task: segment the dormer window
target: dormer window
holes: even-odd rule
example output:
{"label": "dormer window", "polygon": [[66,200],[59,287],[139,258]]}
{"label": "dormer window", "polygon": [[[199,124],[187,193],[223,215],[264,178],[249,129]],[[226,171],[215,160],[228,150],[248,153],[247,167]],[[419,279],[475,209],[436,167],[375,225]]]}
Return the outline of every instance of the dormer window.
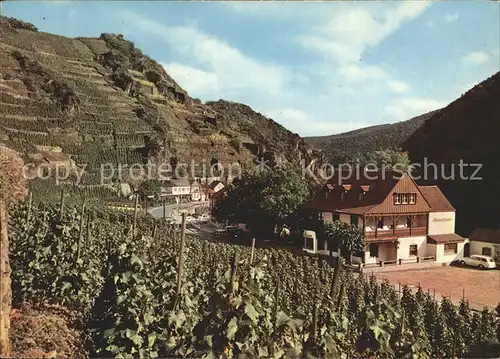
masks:
{"label": "dormer window", "polygon": [[394,205],[408,205],[408,204],[412,205],[416,203],[416,193],[396,193],[393,195],[394,201]]}

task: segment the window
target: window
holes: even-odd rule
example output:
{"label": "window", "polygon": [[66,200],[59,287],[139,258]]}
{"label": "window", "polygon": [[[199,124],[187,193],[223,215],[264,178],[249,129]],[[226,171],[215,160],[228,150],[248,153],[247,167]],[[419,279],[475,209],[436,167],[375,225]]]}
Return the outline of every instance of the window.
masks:
{"label": "window", "polygon": [[333,217],[332,218],[333,222],[338,221],[340,221],[340,215],[335,213],[333,213]]}
{"label": "window", "polygon": [[457,243],[448,243],[444,244],[444,253],[446,254],[457,253]]}
{"label": "window", "polygon": [[410,245],[409,248],[409,255],[412,256],[417,256],[418,248],[417,250],[417,245]]}
{"label": "window", "polygon": [[355,215],[351,215],[351,219],[350,217],[351,224],[357,227],[358,227],[359,221],[359,217]]}
{"label": "window", "polygon": [[407,216],[407,221],[406,225],[409,229],[411,227],[412,219],[412,217],[411,216]]}
{"label": "window", "polygon": [[305,248],[309,250],[314,250],[314,240],[313,238],[305,237]]}
{"label": "window", "polygon": [[372,243],[369,246],[370,257],[378,257],[378,244]]}
{"label": "window", "polygon": [[483,247],[482,250],[482,255],[490,256],[492,255],[492,251],[490,247]]}
{"label": "window", "polygon": [[397,193],[393,195],[394,200],[394,204],[397,205],[415,204],[417,198],[415,193]]}

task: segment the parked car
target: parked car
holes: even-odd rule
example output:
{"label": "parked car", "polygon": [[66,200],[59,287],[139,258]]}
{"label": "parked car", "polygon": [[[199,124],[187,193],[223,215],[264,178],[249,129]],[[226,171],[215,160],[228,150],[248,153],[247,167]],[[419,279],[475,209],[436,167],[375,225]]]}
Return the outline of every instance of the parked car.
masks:
{"label": "parked car", "polygon": [[470,257],[466,257],[462,259],[460,263],[463,265],[473,266],[482,269],[489,269],[496,268],[496,264],[492,257],[487,256],[483,255],[471,255]]}

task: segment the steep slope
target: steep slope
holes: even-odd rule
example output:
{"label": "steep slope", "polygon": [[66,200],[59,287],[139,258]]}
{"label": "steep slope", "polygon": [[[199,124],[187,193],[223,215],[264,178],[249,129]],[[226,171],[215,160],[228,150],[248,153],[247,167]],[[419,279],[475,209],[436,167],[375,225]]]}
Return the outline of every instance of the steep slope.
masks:
{"label": "steep slope", "polygon": [[71,163],[87,169],[87,184],[96,184],[94,175],[102,163],[121,164],[146,163],[161,152],[163,161],[209,163],[216,160],[220,163],[252,163],[256,156],[279,157],[294,160],[301,157],[300,152],[310,152],[300,137],[243,105],[220,101],[206,105],[193,98],[157,63],[120,35],[103,34],[98,38],[68,38],[40,32],[34,26],[15,19],[1,17],[0,22],[0,142],[4,142],[35,161],[53,163]]}
{"label": "steep slope", "polygon": [[355,130],[340,134],[327,136],[311,137],[305,138],[306,142],[322,150],[328,160],[335,164],[341,163],[352,162],[370,152],[383,149],[396,149],[423,124],[426,120],[439,111],[437,110],[408,120],[392,124],[385,124],[373,126]]}
{"label": "steep slope", "polygon": [[[500,175],[500,71],[473,88],[461,97],[433,116],[403,144],[403,148],[409,151],[411,158],[417,161],[437,164],[439,173],[444,169],[444,174],[440,173],[438,179],[428,178],[426,182],[439,184],[457,210],[457,228],[463,235],[469,235],[471,230],[477,227],[499,228],[500,224],[498,217],[500,210]],[[461,180],[459,164],[461,160],[466,164],[481,164],[481,171],[475,176],[483,178],[480,180],[470,180],[477,166],[464,167],[462,179]],[[450,176],[453,165],[455,169],[454,180],[448,180],[441,178]]]}

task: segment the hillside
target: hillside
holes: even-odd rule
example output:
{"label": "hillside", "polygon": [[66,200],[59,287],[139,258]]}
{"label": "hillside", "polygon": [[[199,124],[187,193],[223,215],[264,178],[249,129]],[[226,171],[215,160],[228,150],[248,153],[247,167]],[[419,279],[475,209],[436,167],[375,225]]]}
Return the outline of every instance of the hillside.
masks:
{"label": "hillside", "polygon": [[352,162],[370,152],[383,149],[398,149],[402,143],[410,136],[429,118],[440,110],[436,110],[409,120],[391,124],[385,124],[372,126],[335,135],[312,137],[305,138],[306,142],[322,150],[328,160],[334,164],[347,163]]}
{"label": "hillside", "polygon": [[216,160],[220,163],[252,163],[256,156],[279,157],[294,161],[309,151],[301,138],[246,106],[221,100],[207,105],[193,98],[156,62],[147,56],[120,35],[103,34],[98,38],[68,38],[40,32],[34,26],[15,19],[2,17],[0,21],[0,141],[24,154],[25,158],[49,164],[63,163],[74,164],[89,172],[82,183],[95,184],[94,174],[103,163],[121,164],[146,163],[153,158],[164,161],[210,163]]}
{"label": "hillside", "polygon": [[[482,180],[463,180],[458,179],[451,181],[442,179],[434,181],[431,178],[428,182],[438,183],[457,210],[457,229],[464,235],[468,235],[475,227],[499,228],[498,215],[500,211],[500,177],[500,148],[499,144],[500,132],[500,71],[492,76],[476,86],[433,116],[421,127],[403,144],[403,148],[409,151],[412,160],[422,162],[426,158],[428,163],[444,164],[445,176],[449,176],[451,172],[451,165],[455,164],[455,177],[460,177],[459,161],[463,160],[467,164],[481,164],[482,168],[477,176],[481,176]],[[470,177],[475,173],[476,165],[464,168],[465,177]]]}

